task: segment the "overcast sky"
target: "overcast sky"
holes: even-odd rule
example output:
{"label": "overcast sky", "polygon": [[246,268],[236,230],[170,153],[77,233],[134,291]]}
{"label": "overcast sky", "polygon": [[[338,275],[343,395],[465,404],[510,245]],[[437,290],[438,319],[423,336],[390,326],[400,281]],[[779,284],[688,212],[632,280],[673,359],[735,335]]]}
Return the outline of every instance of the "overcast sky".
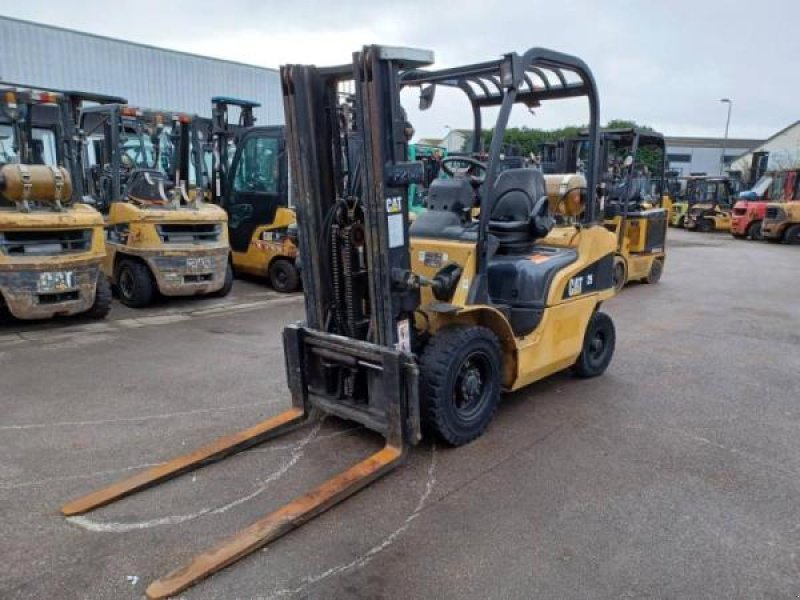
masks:
{"label": "overcast sky", "polygon": [[[764,0],[744,3],[703,0],[571,0],[485,1],[291,0],[139,0],[123,3],[94,0],[28,0],[5,4],[1,12],[13,17],[273,68],[285,63],[337,64],[349,61],[351,52],[370,42],[433,49],[440,67],[491,59],[511,50],[521,52],[533,46],[542,46],[577,55],[586,61],[593,71],[600,91],[602,121],[624,117],[652,126],[668,135],[722,136],[727,112],[719,98],[733,99],[730,137],[766,137],[800,118],[800,81],[796,67],[800,52],[800,3],[796,0]],[[420,136],[443,136],[446,127],[468,127],[472,124],[465,100],[437,93],[435,110],[411,116]],[[535,127],[551,127],[587,121],[584,104],[572,101],[545,105],[533,116],[519,111],[513,121]]]}

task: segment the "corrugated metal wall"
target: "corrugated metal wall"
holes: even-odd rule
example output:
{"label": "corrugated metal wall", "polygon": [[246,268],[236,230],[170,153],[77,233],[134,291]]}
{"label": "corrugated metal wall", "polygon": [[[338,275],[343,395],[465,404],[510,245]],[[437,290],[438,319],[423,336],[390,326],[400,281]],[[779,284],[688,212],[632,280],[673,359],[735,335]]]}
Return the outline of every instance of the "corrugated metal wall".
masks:
{"label": "corrugated metal wall", "polygon": [[179,111],[210,116],[210,100],[215,94],[259,101],[263,106],[255,112],[260,125],[283,123],[283,113],[278,72],[274,70],[151,47],[8,18],[0,16],[0,79],[57,89],[71,89],[123,96],[132,104],[144,107]]}

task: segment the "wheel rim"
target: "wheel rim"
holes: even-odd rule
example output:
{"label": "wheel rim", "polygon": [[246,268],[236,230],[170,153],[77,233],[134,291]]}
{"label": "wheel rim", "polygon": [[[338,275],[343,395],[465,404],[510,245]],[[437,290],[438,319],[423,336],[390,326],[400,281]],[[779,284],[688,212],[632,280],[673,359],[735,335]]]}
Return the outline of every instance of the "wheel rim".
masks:
{"label": "wheel rim", "polygon": [[280,267],[276,268],[273,276],[274,285],[280,288],[284,288],[287,286],[289,278],[289,274],[283,266],[278,266]]}
{"label": "wheel rim", "polygon": [[452,397],[454,412],[461,421],[469,423],[477,419],[488,401],[491,392],[493,376],[490,357],[484,351],[476,351],[467,356],[461,365],[455,377]]}
{"label": "wheel rim", "polygon": [[129,269],[123,268],[120,273],[119,280],[119,289],[122,296],[127,299],[131,298],[134,292],[135,286],[134,278]]}

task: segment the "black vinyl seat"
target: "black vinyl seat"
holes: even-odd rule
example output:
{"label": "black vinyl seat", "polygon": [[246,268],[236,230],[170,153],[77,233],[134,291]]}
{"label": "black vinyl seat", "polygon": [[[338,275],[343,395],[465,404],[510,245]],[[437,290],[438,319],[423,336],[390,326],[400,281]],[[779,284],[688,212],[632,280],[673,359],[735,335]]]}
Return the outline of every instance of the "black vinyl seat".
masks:
{"label": "black vinyl seat", "polygon": [[474,203],[475,192],[468,179],[460,176],[448,179],[435,179],[429,187],[426,203],[427,210],[418,215],[416,219],[410,226],[409,236],[471,241],[477,240],[478,224],[471,222],[470,211]]}
{"label": "black vinyl seat", "polygon": [[512,168],[504,171],[498,175],[494,187],[495,200],[490,219],[488,230],[499,242],[499,252],[503,254],[523,252],[529,250],[536,238],[545,236],[549,230],[546,225],[543,229],[531,224],[531,220],[537,207],[543,214],[539,217],[545,217],[548,210],[546,185],[544,175],[539,169],[527,168]]}

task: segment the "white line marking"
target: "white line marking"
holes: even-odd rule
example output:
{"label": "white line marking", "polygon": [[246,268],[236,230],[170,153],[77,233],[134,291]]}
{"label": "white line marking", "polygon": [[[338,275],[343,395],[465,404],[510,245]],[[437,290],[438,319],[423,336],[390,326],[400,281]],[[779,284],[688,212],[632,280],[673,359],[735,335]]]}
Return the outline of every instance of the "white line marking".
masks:
{"label": "white line marking", "polygon": [[380,553],[393,544],[398,538],[404,534],[421,513],[435,485],[436,447],[432,446],[431,457],[425,489],[421,495],[414,511],[406,518],[401,526],[390,534],[379,543],[357,558],[349,562],[332,567],[318,574],[303,577],[301,585],[295,588],[284,588],[274,590],[266,595],[263,600],[270,600],[284,596],[291,596],[301,593],[311,586],[332,576],[340,574],[353,569],[358,569],[366,565]]}
{"label": "white line marking", "polygon": [[191,415],[234,410],[257,407],[261,407],[279,402],[283,402],[283,400],[273,400],[271,401],[262,401],[257,403],[200,409],[155,415],[150,415],[135,417],[125,417],[114,419],[44,423],[12,425],[6,425],[0,426],[0,431],[7,430],[18,430],[37,429],[55,427],[81,426],[102,425],[120,423],[137,422],[151,420],[166,419]]}
{"label": "white line marking", "polygon": [[218,507],[208,507],[193,513],[181,515],[173,515],[140,522],[98,522],[84,516],[68,517],[67,521],[89,531],[103,533],[121,533],[167,525],[176,525],[197,519],[206,515],[221,514],[260,495],[268,488],[269,484],[279,479],[287,472],[303,457],[305,448],[316,436],[324,420],[320,419],[314,426],[308,435],[293,447],[292,454],[288,460],[264,479],[259,481],[261,485],[251,493]]}

